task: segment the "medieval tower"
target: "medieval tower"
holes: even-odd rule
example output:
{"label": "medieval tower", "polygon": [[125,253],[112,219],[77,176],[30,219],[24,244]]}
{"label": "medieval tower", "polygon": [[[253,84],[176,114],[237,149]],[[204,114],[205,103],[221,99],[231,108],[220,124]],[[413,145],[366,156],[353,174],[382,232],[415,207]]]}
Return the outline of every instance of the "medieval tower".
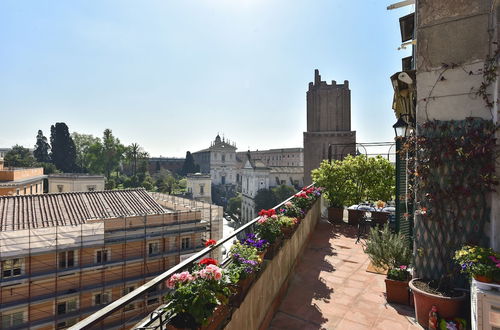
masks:
{"label": "medieval tower", "polygon": [[355,154],[356,132],[351,130],[351,114],[350,91],[347,79],[343,84],[338,84],[334,81],[329,85],[326,81],[321,81],[321,76],[316,68],[314,82],[309,82],[309,88],[307,92],[307,130],[304,134],[304,182],[306,185],[311,183],[311,170],[319,167],[321,161],[328,158],[328,151],[330,144],[332,147],[332,159],[342,159],[349,154]]}

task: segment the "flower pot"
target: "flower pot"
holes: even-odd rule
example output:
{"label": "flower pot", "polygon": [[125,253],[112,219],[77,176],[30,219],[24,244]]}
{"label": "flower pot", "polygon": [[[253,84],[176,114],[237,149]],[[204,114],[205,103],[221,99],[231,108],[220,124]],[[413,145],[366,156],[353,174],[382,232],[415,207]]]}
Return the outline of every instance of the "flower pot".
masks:
{"label": "flower pot", "polygon": [[463,292],[461,296],[455,297],[445,297],[426,292],[414,286],[413,282],[421,280],[417,278],[410,281],[409,286],[412,291],[414,296],[415,312],[418,323],[424,328],[428,327],[429,312],[433,306],[437,306],[439,317],[447,319],[451,319],[464,314],[465,300],[466,296]]}
{"label": "flower pot", "polygon": [[280,250],[282,241],[281,238],[278,238],[274,243],[269,246],[265,255],[265,259],[270,260],[272,260],[274,257],[279,251]]}
{"label": "flower pot", "polygon": [[329,207],[328,210],[328,221],[331,223],[342,223],[343,221],[343,216],[344,210],[343,208],[333,207]]}
{"label": "flower pot", "polygon": [[348,224],[350,225],[357,226],[361,220],[365,213],[366,212],[362,210],[350,209],[348,211]]}
{"label": "flower pot", "polygon": [[251,274],[246,278],[239,281],[235,284],[231,285],[231,286],[234,291],[233,295],[229,298],[229,305],[235,307],[239,307],[243,301],[255,278],[255,274]]}
{"label": "flower pot", "polygon": [[387,302],[391,303],[395,303],[405,305],[411,304],[409,300],[410,294],[408,283],[410,281],[400,281],[388,279],[386,277],[385,281],[386,287],[386,296]]}
{"label": "flower pot", "polygon": [[261,261],[263,261],[265,256],[268,249],[268,248],[265,249],[261,251],[257,251],[259,252],[257,254]]}
{"label": "flower pot", "polygon": [[486,276],[480,275],[475,275],[474,278],[477,288],[482,289],[480,290],[488,291],[492,289],[493,288],[489,285],[494,282],[493,281],[492,279]]}
{"label": "flower pot", "polygon": [[207,320],[207,324],[205,325],[191,326],[187,328],[185,327],[177,327],[171,323],[167,323],[165,329],[170,330],[191,330],[195,329],[204,330],[217,330],[223,328],[224,324],[227,320],[230,312],[230,310],[227,305],[218,305],[215,309],[211,317]]}
{"label": "flower pot", "polygon": [[290,239],[295,231],[297,227],[296,225],[291,225],[293,226],[283,226],[282,225],[281,230],[285,239]]}

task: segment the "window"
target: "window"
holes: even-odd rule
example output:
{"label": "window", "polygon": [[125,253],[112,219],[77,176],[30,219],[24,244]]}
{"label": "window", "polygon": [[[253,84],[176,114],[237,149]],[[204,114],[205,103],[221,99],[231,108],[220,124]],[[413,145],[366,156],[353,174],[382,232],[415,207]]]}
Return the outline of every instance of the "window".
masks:
{"label": "window", "polygon": [[160,248],[158,240],[153,242],[149,242],[148,245],[148,254],[149,256],[159,254],[160,252]]}
{"label": "window", "polygon": [[225,162],[225,154],[222,154],[221,159],[224,164]]}
{"label": "window", "polygon": [[200,190],[199,188],[200,194],[200,195],[204,195],[204,185],[202,184],[200,184]]}
{"label": "window", "polygon": [[7,329],[15,326],[19,326],[26,322],[26,311],[22,310],[16,310],[18,311],[13,311],[2,313],[1,317],[2,321],[1,323],[2,327],[2,329]]}
{"label": "window", "polygon": [[2,261],[1,266],[2,264],[2,278],[9,278],[22,275],[23,271],[23,259],[19,258],[14,258],[16,259],[11,259]]}
{"label": "window", "polygon": [[58,261],[59,267],[60,269],[71,268],[75,266],[76,264],[76,256],[75,251],[65,251],[63,252],[59,252],[58,257]]}
{"label": "window", "polygon": [[112,295],[111,291],[106,291],[104,292],[94,293],[93,298],[93,304],[94,306],[99,305],[104,305],[109,303],[110,302],[111,302]]}
{"label": "window", "polygon": [[[124,296],[129,293],[133,291],[136,288],[133,286],[127,286],[129,287],[125,287],[122,291],[122,296]],[[129,311],[134,309],[136,304],[132,303],[125,306],[123,307],[124,311]]]}
{"label": "window", "polygon": [[30,185],[30,194],[33,194],[33,187],[34,186]]}
{"label": "window", "polygon": [[64,186],[62,185],[57,185],[57,188],[58,192],[63,192],[63,190]]}
{"label": "window", "polygon": [[181,250],[189,249],[190,247],[190,238],[188,237],[184,237],[183,239],[182,237],[181,244]]}
{"label": "window", "polygon": [[39,184],[36,184],[35,187],[35,193],[38,193],[38,188]]}
{"label": "window", "polygon": [[221,184],[225,184],[225,176],[221,176]]}
{"label": "window", "polygon": [[57,315],[64,315],[77,310],[78,308],[78,298],[72,298],[65,301],[57,303]]}
{"label": "window", "polygon": [[56,326],[56,329],[64,329],[69,327],[77,323],[78,322],[78,318],[73,318],[60,322],[58,322]]}
{"label": "window", "polygon": [[97,263],[105,263],[109,261],[110,261],[110,255],[111,253],[109,249],[99,249],[101,250],[96,250],[95,261]]}
{"label": "window", "polygon": [[95,191],[96,190],[96,186],[94,185],[88,185],[87,188],[88,191]]}

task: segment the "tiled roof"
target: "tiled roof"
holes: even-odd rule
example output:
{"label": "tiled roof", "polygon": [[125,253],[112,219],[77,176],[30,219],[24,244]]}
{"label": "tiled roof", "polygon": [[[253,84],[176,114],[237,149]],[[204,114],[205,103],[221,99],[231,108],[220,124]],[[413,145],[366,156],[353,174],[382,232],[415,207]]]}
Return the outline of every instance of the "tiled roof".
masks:
{"label": "tiled roof", "polygon": [[88,192],[74,192],[36,195],[12,196],[0,196],[0,231],[9,231],[33,228],[52,227],[58,225],[77,225],[91,219],[106,219],[127,216],[161,214],[169,212],[159,204],[143,189],[131,189],[127,190],[98,191]]}

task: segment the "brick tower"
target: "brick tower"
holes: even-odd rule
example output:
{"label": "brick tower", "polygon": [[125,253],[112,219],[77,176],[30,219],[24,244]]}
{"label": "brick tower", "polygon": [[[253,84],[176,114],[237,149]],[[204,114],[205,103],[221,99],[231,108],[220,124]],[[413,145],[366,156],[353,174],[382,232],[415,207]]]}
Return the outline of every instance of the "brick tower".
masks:
{"label": "brick tower", "polygon": [[329,145],[332,145],[332,159],[342,159],[349,154],[355,154],[356,132],[351,130],[350,88],[346,79],[343,84],[338,84],[334,81],[329,85],[326,81],[321,81],[321,76],[316,68],[314,82],[309,82],[309,89],[307,92],[307,132],[304,132],[304,182],[306,185],[311,183],[311,171],[319,166],[321,161],[328,158],[328,151]]}

